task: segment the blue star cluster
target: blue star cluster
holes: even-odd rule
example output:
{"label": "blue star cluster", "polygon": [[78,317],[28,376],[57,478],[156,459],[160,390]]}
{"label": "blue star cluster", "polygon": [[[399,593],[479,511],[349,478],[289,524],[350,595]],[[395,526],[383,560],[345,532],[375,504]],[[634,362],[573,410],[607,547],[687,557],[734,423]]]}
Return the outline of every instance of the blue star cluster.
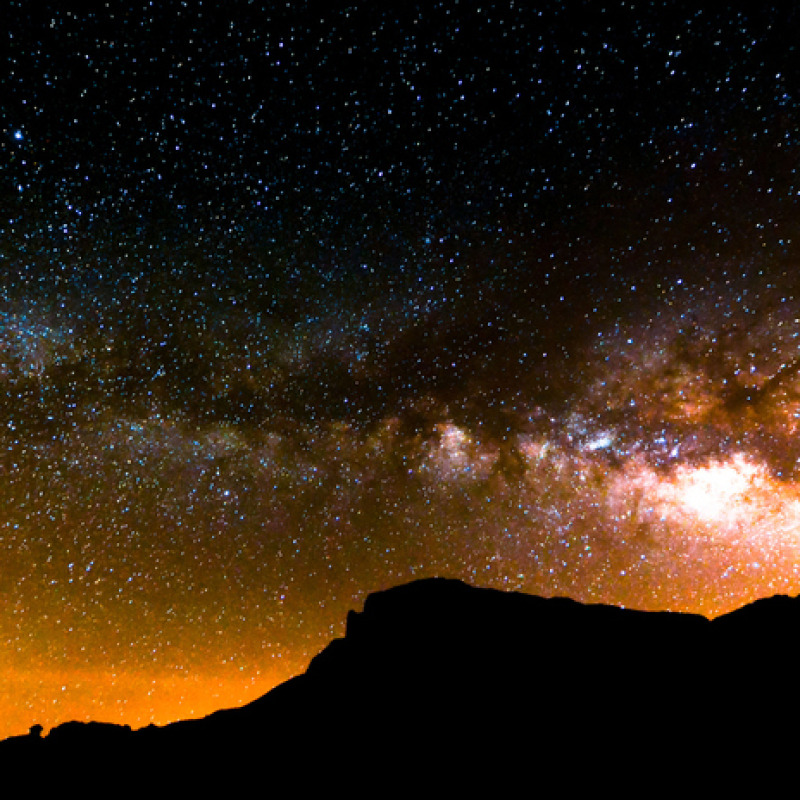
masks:
{"label": "blue star cluster", "polygon": [[425,575],[451,575],[479,584],[648,608],[692,610],[712,616],[766,593],[800,591],[800,340],[797,10],[786,4],[733,3],[715,10],[689,3],[488,1],[219,3],[141,0],[78,10],[56,3],[7,3],[0,130],[0,736],[79,717],[147,725],[242,703],[303,668],[368,592]]}

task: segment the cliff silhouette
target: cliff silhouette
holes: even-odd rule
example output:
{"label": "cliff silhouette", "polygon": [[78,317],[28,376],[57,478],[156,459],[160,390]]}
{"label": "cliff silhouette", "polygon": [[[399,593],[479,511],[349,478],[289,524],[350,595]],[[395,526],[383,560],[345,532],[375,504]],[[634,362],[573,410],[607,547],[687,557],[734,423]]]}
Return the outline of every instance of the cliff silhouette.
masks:
{"label": "cliff silhouette", "polygon": [[41,736],[41,729],[0,742],[0,774],[30,789],[78,787],[194,790],[258,786],[258,794],[284,786],[299,788],[374,786],[377,795],[404,785],[509,785],[571,793],[605,786],[714,786],[756,765],[792,763],[795,749],[792,728],[797,717],[795,635],[800,626],[800,600],[776,595],[712,620],[692,614],[641,611],[471,587],[453,579],[426,579],[369,595],[361,612],[349,612],[345,637],[332,641],[300,674],[244,707],[219,711],[205,718],[140,729],[101,723],[66,723]]}

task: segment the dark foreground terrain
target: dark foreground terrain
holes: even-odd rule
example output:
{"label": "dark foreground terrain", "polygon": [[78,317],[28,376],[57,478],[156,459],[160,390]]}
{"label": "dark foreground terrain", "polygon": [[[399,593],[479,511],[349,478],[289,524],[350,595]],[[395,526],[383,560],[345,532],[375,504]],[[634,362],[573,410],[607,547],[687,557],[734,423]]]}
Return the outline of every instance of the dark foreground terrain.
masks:
{"label": "dark foreground terrain", "polygon": [[144,792],[158,796],[216,789],[246,790],[246,794],[304,796],[305,790],[365,788],[375,797],[420,793],[427,784],[477,789],[491,797],[512,784],[529,797],[555,793],[566,798],[601,786],[647,797],[667,789],[691,795],[755,781],[766,797],[765,781],[795,771],[798,665],[795,645],[800,624],[800,600],[781,596],[762,600],[712,621],[688,614],[642,612],[470,587],[457,581],[432,578],[371,595],[360,613],[350,612],[345,638],[331,642],[311,663],[307,671],[242,708],[220,711],[203,719],[138,730],[99,723],[66,723],[43,737],[35,734],[0,741],[0,771],[7,785],[31,791],[77,789],[106,796]]}

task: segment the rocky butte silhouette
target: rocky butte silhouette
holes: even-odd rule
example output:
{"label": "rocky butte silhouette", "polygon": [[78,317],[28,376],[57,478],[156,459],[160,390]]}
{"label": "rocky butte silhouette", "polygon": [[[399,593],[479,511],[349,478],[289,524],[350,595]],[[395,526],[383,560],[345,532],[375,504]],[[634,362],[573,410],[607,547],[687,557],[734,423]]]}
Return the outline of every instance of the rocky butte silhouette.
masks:
{"label": "rocky butte silhouette", "polygon": [[369,595],[361,612],[349,612],[345,637],[333,641],[313,659],[306,670],[248,705],[215,713],[205,718],[140,729],[97,723],[65,723],[42,737],[40,728],[0,743],[0,766],[7,781],[21,779],[28,790],[77,787],[151,792],[155,786],[185,793],[220,787],[270,794],[285,786],[301,789],[373,787],[379,797],[405,786],[524,786],[568,795],[606,786],[631,794],[648,787],[680,789],[740,785],[750,767],[770,765],[771,774],[796,756],[793,729],[798,710],[795,635],[800,625],[800,600],[776,595],[713,620],[692,614],[639,611],[474,587],[456,580],[433,577]]}

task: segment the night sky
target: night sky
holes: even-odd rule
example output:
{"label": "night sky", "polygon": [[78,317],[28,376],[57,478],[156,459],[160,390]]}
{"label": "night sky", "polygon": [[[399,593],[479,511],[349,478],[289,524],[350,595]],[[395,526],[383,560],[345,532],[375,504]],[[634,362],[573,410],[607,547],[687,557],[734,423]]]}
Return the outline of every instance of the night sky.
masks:
{"label": "night sky", "polygon": [[305,668],[370,592],[432,574],[458,577],[475,584],[633,607],[721,614],[763,595],[800,592],[800,87],[797,4],[602,1],[543,3],[456,0],[274,3],[155,0],[98,4],[5,2],[0,127],[0,737],[75,718],[157,725],[244,703]]}

